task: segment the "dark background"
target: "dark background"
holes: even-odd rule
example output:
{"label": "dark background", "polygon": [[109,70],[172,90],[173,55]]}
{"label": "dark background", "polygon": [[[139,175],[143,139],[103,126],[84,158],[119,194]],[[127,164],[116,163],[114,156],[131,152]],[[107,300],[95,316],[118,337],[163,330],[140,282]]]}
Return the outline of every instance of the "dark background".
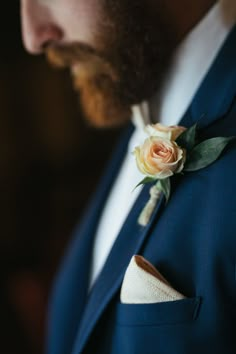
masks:
{"label": "dark background", "polygon": [[111,152],[119,131],[107,132],[93,130],[84,124],[77,100],[72,90],[68,73],[55,71],[50,68],[43,57],[32,57],[25,53],[21,41],[19,10],[19,1],[11,1],[1,4],[0,22],[1,44],[0,67],[0,240],[0,319],[0,354],[38,354],[43,353],[48,296],[54,275],[74,227],[80,217],[81,213],[96,185],[105,163]]}

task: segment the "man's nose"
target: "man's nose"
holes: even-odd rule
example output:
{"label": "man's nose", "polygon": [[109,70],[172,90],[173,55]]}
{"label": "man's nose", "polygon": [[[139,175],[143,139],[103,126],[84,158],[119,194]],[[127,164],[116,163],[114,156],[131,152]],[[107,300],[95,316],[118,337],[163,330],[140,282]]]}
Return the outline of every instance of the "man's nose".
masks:
{"label": "man's nose", "polygon": [[21,0],[21,12],[22,30],[22,34],[24,45],[28,52],[35,54],[40,54],[44,48],[47,44],[56,42],[60,41],[63,37],[63,32],[59,25],[56,24],[52,17],[51,10],[44,5],[40,4],[37,0]]}

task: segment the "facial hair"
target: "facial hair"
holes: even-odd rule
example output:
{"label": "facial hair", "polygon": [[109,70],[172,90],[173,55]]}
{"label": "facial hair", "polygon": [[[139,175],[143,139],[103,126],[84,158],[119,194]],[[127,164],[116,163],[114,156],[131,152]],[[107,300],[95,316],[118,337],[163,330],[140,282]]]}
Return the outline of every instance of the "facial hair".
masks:
{"label": "facial hair", "polygon": [[158,13],[152,9],[146,0],[103,0],[104,16],[96,38],[96,48],[82,43],[74,43],[67,45],[52,45],[47,48],[46,53],[50,62],[59,67],[71,67],[75,90],[78,91],[85,117],[94,125],[98,127],[104,127],[117,126],[130,120],[131,114],[131,106],[148,99],[157,91],[170,60],[173,50],[177,44],[170,27],[165,19],[161,6]]}
{"label": "facial hair", "polygon": [[59,46],[50,46],[47,50],[47,56],[49,61],[55,66],[59,68],[72,67],[72,77],[75,91],[78,92],[81,106],[85,117],[90,124],[99,128],[111,127],[120,125],[126,122],[130,119],[131,112],[130,105],[122,100],[119,90],[119,79],[112,65],[99,53],[81,43],[74,43],[74,44]]}

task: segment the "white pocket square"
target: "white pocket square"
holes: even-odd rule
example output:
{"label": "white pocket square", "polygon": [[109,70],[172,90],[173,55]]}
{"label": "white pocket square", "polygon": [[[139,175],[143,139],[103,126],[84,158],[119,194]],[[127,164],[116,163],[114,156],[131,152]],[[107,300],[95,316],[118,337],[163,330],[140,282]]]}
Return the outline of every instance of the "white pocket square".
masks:
{"label": "white pocket square", "polygon": [[175,290],[171,286],[167,281],[158,271],[155,267],[144,258],[140,256],[133,256],[127,269],[124,277],[122,286],[121,291],[120,299],[122,304],[147,304],[180,300],[185,298],[185,296]]}

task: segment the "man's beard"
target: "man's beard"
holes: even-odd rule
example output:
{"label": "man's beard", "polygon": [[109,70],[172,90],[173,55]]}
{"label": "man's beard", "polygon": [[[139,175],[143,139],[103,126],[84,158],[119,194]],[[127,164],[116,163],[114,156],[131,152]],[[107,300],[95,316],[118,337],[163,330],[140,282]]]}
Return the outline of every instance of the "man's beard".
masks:
{"label": "man's beard", "polygon": [[163,13],[160,8],[159,16],[155,11],[155,15],[145,0],[105,0],[103,5],[105,15],[103,22],[97,35],[96,48],[91,47],[83,43],[74,43],[67,45],[51,45],[46,50],[46,54],[50,62],[58,67],[71,67],[75,90],[79,93],[80,100],[86,118],[94,125],[98,127],[107,127],[119,125],[128,121],[131,116],[131,106],[149,98],[157,91],[169,62],[176,43],[173,33],[163,18]]}

